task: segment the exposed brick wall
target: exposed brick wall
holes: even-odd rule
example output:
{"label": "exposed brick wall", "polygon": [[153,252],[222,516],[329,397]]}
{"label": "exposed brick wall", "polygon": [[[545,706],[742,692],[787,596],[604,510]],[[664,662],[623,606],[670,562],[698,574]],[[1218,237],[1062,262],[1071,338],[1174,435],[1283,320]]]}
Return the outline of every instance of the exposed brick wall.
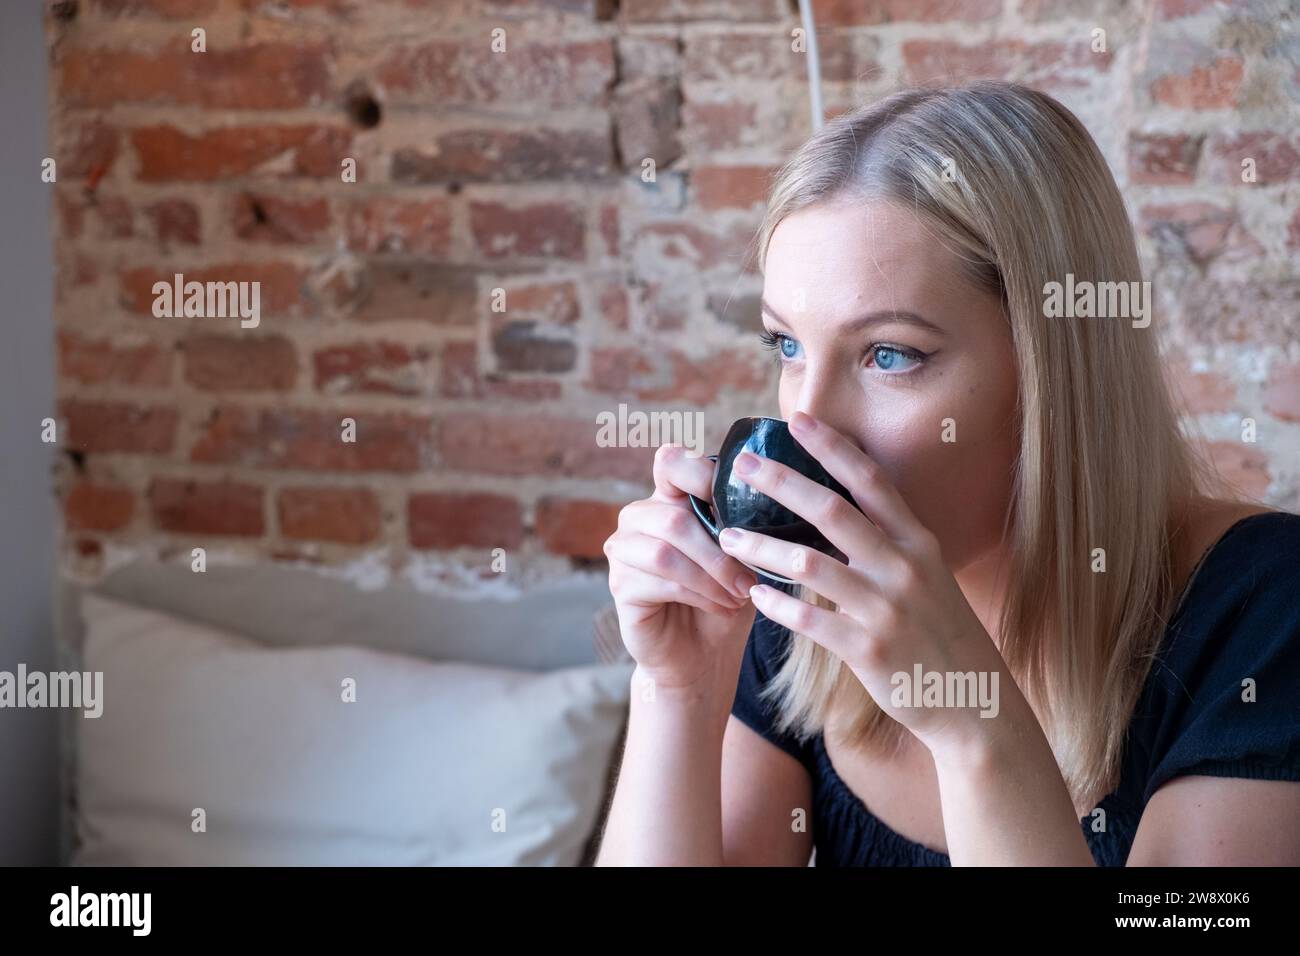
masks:
{"label": "exposed brick wall", "polygon": [[[596,558],[622,503],[647,493],[653,449],[597,447],[594,414],[618,408],[703,410],[710,447],[735,416],[773,410],[775,368],[753,341],[760,279],[746,261],[770,173],[810,131],[804,57],[790,50],[797,4],[783,0],[68,0],[46,3],[52,86],[50,155],[59,161],[55,196],[61,468],[68,561],[93,574],[114,554],[210,547],[246,558],[344,563],[375,551],[391,569],[444,551],[477,566],[493,546],[562,574],[571,558]],[[835,113],[907,83],[986,76],[1020,79],[1055,93],[1090,125],[1125,190],[1194,414],[1228,471],[1251,492],[1300,507],[1300,122],[1300,43],[1277,3],[1198,0],[818,0],[826,106]],[[151,287],[179,271],[189,280],[260,281],[262,323],[246,330],[233,318],[154,318]],[[1259,421],[1257,444],[1238,440],[1242,417]],[[1241,182],[1241,158],[1256,161],[1256,183]],[[356,421],[357,442],[340,441],[341,419]],[[191,52],[193,28],[206,30],[207,53]],[[506,53],[490,50],[493,28],[505,29]],[[357,182],[340,180],[346,157],[356,159]],[[508,310],[492,311],[492,289],[506,290]],[[1093,28],[1106,30],[1106,53],[1092,51]],[[656,182],[642,182],[644,160],[655,160]]]}

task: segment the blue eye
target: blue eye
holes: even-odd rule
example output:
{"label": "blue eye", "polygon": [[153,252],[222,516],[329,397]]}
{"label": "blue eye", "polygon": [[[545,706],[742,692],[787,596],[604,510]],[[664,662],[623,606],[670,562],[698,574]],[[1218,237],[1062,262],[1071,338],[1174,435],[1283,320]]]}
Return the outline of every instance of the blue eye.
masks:
{"label": "blue eye", "polygon": [[760,339],[765,347],[777,351],[776,361],[780,364],[788,360],[792,360],[795,356],[786,346],[792,347],[797,353],[798,345],[797,341],[781,333],[773,333],[765,328],[760,334]]}
{"label": "blue eye", "polygon": [[899,372],[909,370],[919,364],[922,358],[920,354],[908,349],[884,345],[877,345],[872,348],[871,352],[876,367],[883,371]]}
{"label": "blue eye", "polygon": [[[900,346],[877,344],[867,349],[873,366],[882,373],[899,374],[909,372],[921,365],[928,356],[916,350]],[[778,364],[782,365],[795,359],[798,353],[799,345],[797,341],[784,334],[763,329],[759,336],[763,346],[778,353],[775,357]]]}

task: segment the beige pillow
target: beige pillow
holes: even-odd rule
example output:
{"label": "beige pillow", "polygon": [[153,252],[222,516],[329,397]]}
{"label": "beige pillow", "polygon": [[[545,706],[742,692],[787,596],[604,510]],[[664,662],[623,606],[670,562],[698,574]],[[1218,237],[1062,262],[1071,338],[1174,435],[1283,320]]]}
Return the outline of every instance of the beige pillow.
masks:
{"label": "beige pillow", "polygon": [[[104,672],[102,717],[77,719],[77,865],[575,865],[594,825],[628,702],[632,663],[602,664],[538,673],[427,660],[357,647],[271,649],[206,626],[90,593],[83,598],[86,629],[83,669]],[[355,702],[344,702],[344,681],[355,680]],[[201,809],[207,832],[195,832]]]}

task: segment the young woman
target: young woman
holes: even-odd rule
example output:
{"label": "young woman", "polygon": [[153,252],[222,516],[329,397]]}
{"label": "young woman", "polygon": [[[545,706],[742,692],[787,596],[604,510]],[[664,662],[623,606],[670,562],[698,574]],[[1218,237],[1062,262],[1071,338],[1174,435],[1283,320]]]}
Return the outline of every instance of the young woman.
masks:
{"label": "young woman", "polygon": [[[780,363],[779,409],[798,441],[850,491],[863,513],[780,463],[754,456],[743,479],[815,524],[848,558],[847,564],[757,533],[728,535],[717,545],[692,515],[685,494],[709,498],[713,463],[673,445],[658,449],[652,496],[627,506],[605,548],[623,639],[636,661],[627,742],[597,864],[807,864],[815,845],[816,865],[1079,865],[1300,864],[1300,517],[1224,497],[1182,436],[1163,374],[1130,223],[1106,163],[1079,120],[1050,96],[1011,84],[981,83],[960,88],[908,90],[829,122],[779,172],[757,246],[764,277],[764,338]],[[994,709],[897,692],[918,674],[977,675],[997,691]],[[1062,315],[1046,306],[1052,282],[1078,290],[1133,290],[1119,314]],[[757,588],[748,564],[797,581],[798,587]]]}

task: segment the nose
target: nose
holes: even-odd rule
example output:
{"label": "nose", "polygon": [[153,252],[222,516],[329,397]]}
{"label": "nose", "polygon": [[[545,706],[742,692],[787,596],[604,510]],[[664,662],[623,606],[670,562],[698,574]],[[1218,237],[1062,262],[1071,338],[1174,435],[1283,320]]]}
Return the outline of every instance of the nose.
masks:
{"label": "nose", "polygon": [[787,422],[796,410],[802,412],[837,428],[845,411],[840,405],[838,394],[840,390],[830,376],[810,370],[803,378],[794,404],[785,416]]}

